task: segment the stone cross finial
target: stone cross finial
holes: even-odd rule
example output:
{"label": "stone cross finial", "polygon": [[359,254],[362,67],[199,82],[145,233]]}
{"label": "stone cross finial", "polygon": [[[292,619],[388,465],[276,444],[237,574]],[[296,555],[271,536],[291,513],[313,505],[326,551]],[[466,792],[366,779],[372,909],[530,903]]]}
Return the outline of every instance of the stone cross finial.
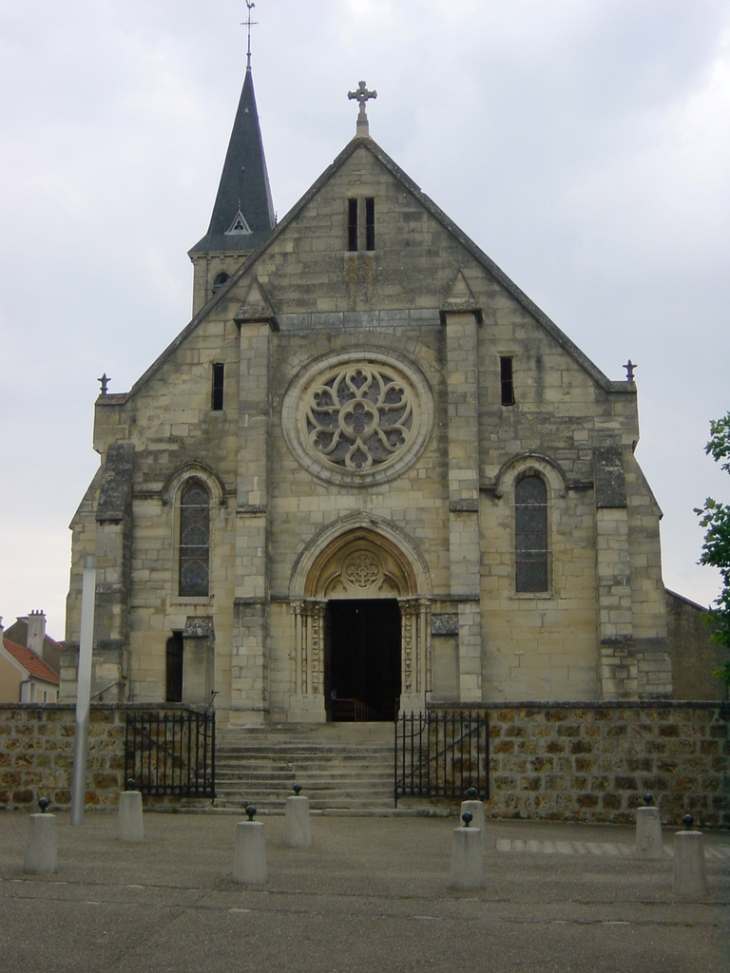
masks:
{"label": "stone cross finial", "polygon": [[629,359],[627,363],[623,366],[626,370],[627,374],[626,379],[629,383],[634,381],[634,371],[638,366]]}
{"label": "stone cross finial", "polygon": [[110,379],[105,372],[101,377],[97,379],[101,385],[101,395],[105,397],[108,393],[108,386]]}
{"label": "stone cross finial", "polygon": [[357,119],[356,132],[356,136],[369,136],[369,125],[366,110],[366,103],[368,99],[377,99],[377,91],[367,89],[365,81],[360,81],[357,90],[348,92],[348,99],[353,100],[357,100],[359,104],[359,111]]}

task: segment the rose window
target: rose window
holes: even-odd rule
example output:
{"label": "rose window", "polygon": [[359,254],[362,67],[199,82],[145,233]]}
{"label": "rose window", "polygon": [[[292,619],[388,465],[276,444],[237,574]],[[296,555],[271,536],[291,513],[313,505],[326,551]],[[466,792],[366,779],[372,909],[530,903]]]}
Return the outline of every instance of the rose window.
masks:
{"label": "rose window", "polygon": [[386,482],[400,475],[414,463],[424,450],[433,429],[433,400],[428,383],[419,369],[411,362],[377,350],[364,349],[360,352],[351,350],[324,356],[311,362],[296,375],[287,390],[282,405],[282,428],[287,444],[301,465],[321,481],[357,488]]}
{"label": "rose window", "polygon": [[335,370],[313,385],[309,391],[306,410],[306,436],[311,449],[328,462],[352,472],[368,471],[383,465],[407,446],[412,438],[414,421],[412,394],[403,380],[385,368],[368,363]]}

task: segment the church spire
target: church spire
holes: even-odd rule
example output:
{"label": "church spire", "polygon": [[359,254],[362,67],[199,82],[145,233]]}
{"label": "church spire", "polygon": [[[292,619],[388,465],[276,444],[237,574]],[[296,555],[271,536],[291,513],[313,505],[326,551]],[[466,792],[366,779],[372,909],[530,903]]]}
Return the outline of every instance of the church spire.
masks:
{"label": "church spire", "polygon": [[[275,218],[255,98],[250,56],[250,35],[245,78],[208,231],[189,253],[191,257],[204,253],[219,252],[250,252],[258,246],[275,225]],[[250,29],[250,11],[249,7],[249,33]]]}

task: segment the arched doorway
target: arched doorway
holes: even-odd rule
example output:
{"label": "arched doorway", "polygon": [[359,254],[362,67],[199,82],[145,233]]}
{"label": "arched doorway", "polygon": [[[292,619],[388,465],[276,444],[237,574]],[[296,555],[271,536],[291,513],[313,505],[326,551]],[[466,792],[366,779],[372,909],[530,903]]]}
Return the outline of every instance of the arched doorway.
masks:
{"label": "arched doorway", "polygon": [[327,718],[332,721],[369,721],[392,720],[397,712],[401,693],[401,618],[398,600],[390,598],[376,599],[333,599],[327,602],[325,621],[325,693]]}
{"label": "arched doorway", "polygon": [[430,615],[429,581],[419,554],[405,553],[410,542],[393,528],[373,529],[376,521],[368,516],[366,525],[351,526],[353,518],[349,517],[350,524],[328,527],[322,537],[300,556],[292,578],[291,605],[295,623],[294,683],[295,693],[290,702],[290,719],[389,720],[400,710],[422,709],[430,677],[428,658]]}

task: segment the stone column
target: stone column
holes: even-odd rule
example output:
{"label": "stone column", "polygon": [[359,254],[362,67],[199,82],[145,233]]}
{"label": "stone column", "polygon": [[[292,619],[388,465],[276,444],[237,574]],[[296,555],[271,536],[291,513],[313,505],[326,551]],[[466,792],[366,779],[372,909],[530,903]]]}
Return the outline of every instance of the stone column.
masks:
{"label": "stone column", "polygon": [[401,615],[401,686],[400,711],[408,713],[425,711],[426,692],[430,689],[430,669],[428,658],[430,627],[430,604],[427,599],[407,599],[399,599]]}
{"label": "stone column", "polygon": [[235,317],[240,329],[236,556],[236,570],[231,685],[231,722],[240,724],[263,723],[268,709],[269,549],[270,429],[269,355],[272,321],[261,315],[250,317],[245,305]]}
{"label": "stone column", "polygon": [[478,311],[472,310],[455,312],[445,311],[442,315],[446,329],[448,408],[449,505],[451,594],[459,599],[459,676],[461,701],[480,701],[482,697],[482,656],[480,593],[481,572],[479,522],[478,353],[477,339]]}
{"label": "stone column", "polygon": [[295,722],[321,722],[326,720],[324,689],[324,626],[326,603],[317,601],[299,601],[293,603],[291,607],[294,619],[294,692],[289,701],[289,720]]}

